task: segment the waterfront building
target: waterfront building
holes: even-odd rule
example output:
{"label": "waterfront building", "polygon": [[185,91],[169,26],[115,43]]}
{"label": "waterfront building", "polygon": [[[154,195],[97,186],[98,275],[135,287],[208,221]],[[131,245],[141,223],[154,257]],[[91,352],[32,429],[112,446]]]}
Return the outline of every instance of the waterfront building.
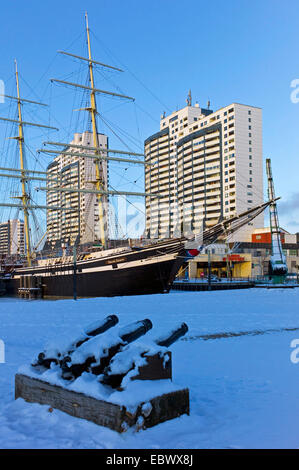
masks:
{"label": "waterfront building", "polygon": [[[226,277],[244,278],[266,276],[269,274],[269,263],[271,256],[271,231],[269,226],[265,228],[252,230],[249,241],[232,243],[216,243],[208,247],[204,248],[200,254],[189,261],[182,267],[178,277],[182,278],[186,277],[190,279],[199,278],[208,275],[209,265],[210,261],[211,273],[219,278]],[[299,274],[299,233],[291,234],[281,228],[281,235],[282,247],[288,268],[288,273],[290,277],[298,278]]]}
{"label": "waterfront building", "polygon": [[[71,210],[47,210],[47,240],[48,244],[65,244],[71,246],[76,242],[83,243],[97,242],[100,238],[98,198],[94,193],[47,191],[47,205],[66,208]],[[92,135],[90,132],[81,133],[76,133],[69,147],[63,149],[64,152],[76,154],[74,156],[63,154],[59,155],[48,165],[47,170],[48,177],[47,188],[56,187],[68,187],[95,190],[96,173],[94,161],[92,158],[78,156],[77,153],[93,153],[93,151],[70,146],[72,145],[93,146]],[[108,188],[108,172],[107,161],[102,160],[101,165],[102,176],[104,181],[104,189]],[[108,137],[103,134],[98,134],[99,147],[104,149],[108,147]],[[102,200],[105,214],[107,212],[107,196],[103,196]]]}
{"label": "waterfront building", "polygon": [[0,223],[0,255],[13,255],[17,254],[21,255],[24,254],[25,250],[24,222],[19,219],[13,219],[6,222]]}
{"label": "waterfront building", "polygon": [[[182,232],[199,232],[202,226],[209,227],[224,219],[243,212],[263,202],[262,114],[261,108],[237,103],[233,103],[214,112],[208,107],[202,108],[197,102],[193,107],[189,91],[187,106],[168,115],[162,114],[160,122],[160,130],[145,140],[145,160],[150,164],[145,171],[145,192],[160,194],[159,198],[146,197],[146,230],[149,238],[163,238],[179,236]],[[262,213],[236,235],[239,240],[249,240],[252,229],[264,226],[264,217]]]}

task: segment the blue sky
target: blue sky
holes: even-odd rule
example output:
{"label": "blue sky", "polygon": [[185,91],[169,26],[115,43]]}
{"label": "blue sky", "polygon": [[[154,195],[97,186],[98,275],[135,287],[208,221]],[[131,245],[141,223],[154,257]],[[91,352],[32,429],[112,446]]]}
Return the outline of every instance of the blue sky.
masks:
{"label": "blue sky", "polygon": [[[60,56],[56,51],[62,49],[82,55],[86,52],[84,33],[84,11],[88,10],[92,39],[93,54],[97,60],[125,68],[126,74],[106,73],[107,82],[98,72],[97,86],[104,89],[117,90],[112,84],[117,84],[118,89],[137,99],[134,104],[101,98],[98,102],[100,109],[108,115],[109,122],[118,125],[137,141],[131,139],[132,149],[141,150],[144,138],[158,130],[160,116],[163,111],[170,112],[185,105],[186,94],[191,87],[193,98],[204,106],[209,99],[213,110],[235,101],[261,107],[263,111],[263,140],[264,158],[271,157],[277,195],[282,197],[280,216],[281,225],[292,232],[299,231],[299,189],[298,185],[299,163],[298,155],[299,141],[299,105],[291,102],[291,81],[299,77],[299,2],[294,0],[281,1],[277,0],[235,0],[207,2],[202,0],[183,2],[176,0],[131,0],[39,1],[33,0],[26,2],[15,0],[1,5],[2,22],[0,31],[1,57],[0,78],[5,82],[7,94],[14,94],[13,60],[17,57],[20,68],[22,95],[30,99],[42,99],[51,104],[51,115],[46,111],[35,108],[25,111],[27,120],[34,120],[60,127],[60,133],[45,135],[55,141],[69,138],[68,132],[83,126],[85,121],[70,111],[80,104],[79,94],[74,98],[69,89],[49,85],[49,77],[61,78],[84,82],[86,77],[79,63]],[[143,182],[141,170],[113,165],[112,172],[115,183],[130,190],[141,189]],[[7,167],[18,156],[7,153],[3,127],[0,131],[0,148]],[[28,130],[28,141],[32,150],[38,148],[45,139],[40,132]],[[13,112],[6,102],[0,105],[1,117]],[[35,167],[45,167],[47,157],[40,157],[40,165],[35,162]],[[5,190],[2,185],[2,197]]]}

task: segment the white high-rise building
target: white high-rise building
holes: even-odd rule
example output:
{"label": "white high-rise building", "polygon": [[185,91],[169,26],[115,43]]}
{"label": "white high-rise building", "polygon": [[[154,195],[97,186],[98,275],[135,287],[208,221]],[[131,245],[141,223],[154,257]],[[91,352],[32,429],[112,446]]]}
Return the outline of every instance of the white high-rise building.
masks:
{"label": "white high-rise building", "polygon": [[[145,171],[145,192],[159,194],[159,198],[146,197],[146,229],[151,238],[161,238],[179,236],[182,232],[199,231],[202,225],[211,226],[225,218],[241,213],[263,202],[262,114],[262,110],[257,107],[233,103],[214,112],[209,109],[201,108],[197,103],[192,107],[190,94],[186,106],[168,116],[161,116],[160,131],[145,140],[145,160],[150,164]],[[253,229],[264,226],[263,213],[235,234],[233,238],[242,241],[248,240]]]}
{"label": "white high-rise building", "polygon": [[[84,243],[93,242],[101,239],[100,235],[99,218],[98,198],[96,194],[92,193],[56,191],[47,191],[47,205],[66,208],[70,207],[70,210],[47,210],[47,240],[51,243],[59,242],[72,244],[79,239],[80,243]],[[69,147],[65,148],[64,152],[77,154],[73,156],[62,154],[57,156],[47,168],[48,178],[54,180],[46,182],[48,188],[60,186],[61,188],[66,187],[96,190],[96,170],[94,160],[88,157],[78,156],[77,153],[93,154],[92,150],[71,147],[71,144],[85,146],[83,147],[93,146],[92,134],[88,131],[81,134],[76,133]],[[104,189],[106,190],[108,186],[108,172],[107,161],[101,160],[101,170],[104,183]],[[98,134],[99,147],[104,149],[108,147],[108,137],[103,134]],[[107,196],[102,196],[102,201],[104,210],[107,214]]]}
{"label": "white high-rise building", "polygon": [[7,255],[24,254],[25,250],[24,221],[17,219],[13,219],[0,224],[0,254]]}

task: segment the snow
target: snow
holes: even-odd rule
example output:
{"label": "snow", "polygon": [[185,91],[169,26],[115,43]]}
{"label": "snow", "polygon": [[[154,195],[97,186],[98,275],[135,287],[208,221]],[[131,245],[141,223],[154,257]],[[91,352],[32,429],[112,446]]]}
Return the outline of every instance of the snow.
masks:
{"label": "snow", "polygon": [[112,359],[109,365],[109,370],[111,374],[122,374],[130,370],[137,361],[140,366],[145,364],[146,360],[141,356],[150,349],[148,346],[138,342],[129,345],[122,350],[121,352],[116,354]]}
{"label": "snow", "polygon": [[[99,363],[101,358],[107,356],[110,348],[119,345],[126,343],[126,337],[134,333],[134,331],[143,329],[145,326],[144,321],[138,321],[126,325],[120,328],[111,329],[90,339],[75,349],[70,355],[72,364],[83,364],[87,358],[91,357],[95,358],[96,363]],[[148,323],[148,320],[145,320],[146,324]]]}
{"label": "snow", "polygon": [[89,340],[76,349],[74,351],[70,356],[73,364],[83,364],[88,357],[94,356],[96,361],[103,356],[107,356],[107,353],[110,348],[118,344],[123,343],[119,335],[119,331],[115,328],[116,329],[109,330],[102,334],[94,337]]}
{"label": "snow", "polygon": [[[299,289],[262,289],[198,292],[173,292],[163,295],[52,301],[35,301],[0,298],[0,338],[5,344],[5,363],[0,363],[0,448],[150,448],[299,448],[299,440],[297,419],[299,412],[299,363],[292,362],[290,357],[295,351],[290,342],[299,337]],[[150,318],[154,327],[139,341],[146,343],[168,333],[179,322],[187,322],[189,332],[171,347],[173,362],[173,383],[163,381],[147,383],[147,396],[144,391],[144,385],[137,381],[128,383],[124,392],[108,390],[89,374],[84,374],[72,384],[79,391],[89,389],[91,393],[114,400],[125,399],[133,408],[139,398],[148,403],[154,387],[190,388],[190,416],[185,415],[140,432],[129,430],[121,435],[108,429],[68,415],[58,410],[49,411],[49,406],[25,403],[22,399],[14,400],[14,377],[18,370],[27,371],[32,360],[49,345],[71,344],[89,323],[100,320],[114,312],[119,318],[119,327],[144,318]],[[47,372],[49,380],[58,380],[54,364]]]}

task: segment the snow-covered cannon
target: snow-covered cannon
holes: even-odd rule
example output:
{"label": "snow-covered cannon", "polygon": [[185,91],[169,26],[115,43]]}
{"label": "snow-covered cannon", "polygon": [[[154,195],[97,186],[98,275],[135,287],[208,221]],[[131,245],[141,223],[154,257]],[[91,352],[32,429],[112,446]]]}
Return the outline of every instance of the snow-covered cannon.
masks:
{"label": "snow-covered cannon", "polygon": [[74,416],[83,418],[121,432],[133,426],[137,429],[149,427],[164,421],[189,413],[189,390],[178,387],[172,382],[172,355],[168,348],[188,331],[188,326],[183,322],[163,336],[153,340],[147,337],[143,338],[152,328],[152,322],[147,318],[122,327],[116,327],[118,319],[115,315],[111,315],[87,327],[79,337],[63,348],[48,348],[38,355],[31,365],[22,367],[15,379],[15,399],[20,397],[30,402],[35,402],[48,405],[66,412]]}
{"label": "snow-covered cannon", "polygon": [[[85,348],[77,348],[69,355],[63,358],[61,362],[62,377],[67,380],[72,380],[80,376],[85,371],[91,372],[97,375],[101,374],[115,355],[125,346],[147,333],[152,328],[152,324],[149,318],[126,326],[119,331],[117,336],[108,336],[106,341],[99,341],[95,340],[95,344],[93,350],[90,348],[90,344]],[[83,353],[85,349],[87,355]]]}
{"label": "snow-covered cannon", "polygon": [[60,364],[64,358],[68,355],[72,354],[76,349],[86,342],[92,338],[105,332],[117,324],[119,320],[116,315],[109,315],[103,320],[93,323],[86,328],[85,329],[82,334],[63,350],[59,350],[58,348],[51,348],[44,351],[38,354],[37,360],[34,361],[32,365],[34,367],[41,367],[50,368],[51,363]]}
{"label": "snow-covered cannon", "polygon": [[180,338],[185,335],[188,330],[186,323],[182,323],[168,334],[162,337],[157,338],[151,346],[140,346],[139,343],[130,345],[124,348],[110,360],[109,365],[104,369],[103,374],[100,378],[100,382],[113,388],[120,388],[123,381],[127,376],[129,380],[151,380],[172,379],[172,361],[171,352],[164,348],[167,348]]}

